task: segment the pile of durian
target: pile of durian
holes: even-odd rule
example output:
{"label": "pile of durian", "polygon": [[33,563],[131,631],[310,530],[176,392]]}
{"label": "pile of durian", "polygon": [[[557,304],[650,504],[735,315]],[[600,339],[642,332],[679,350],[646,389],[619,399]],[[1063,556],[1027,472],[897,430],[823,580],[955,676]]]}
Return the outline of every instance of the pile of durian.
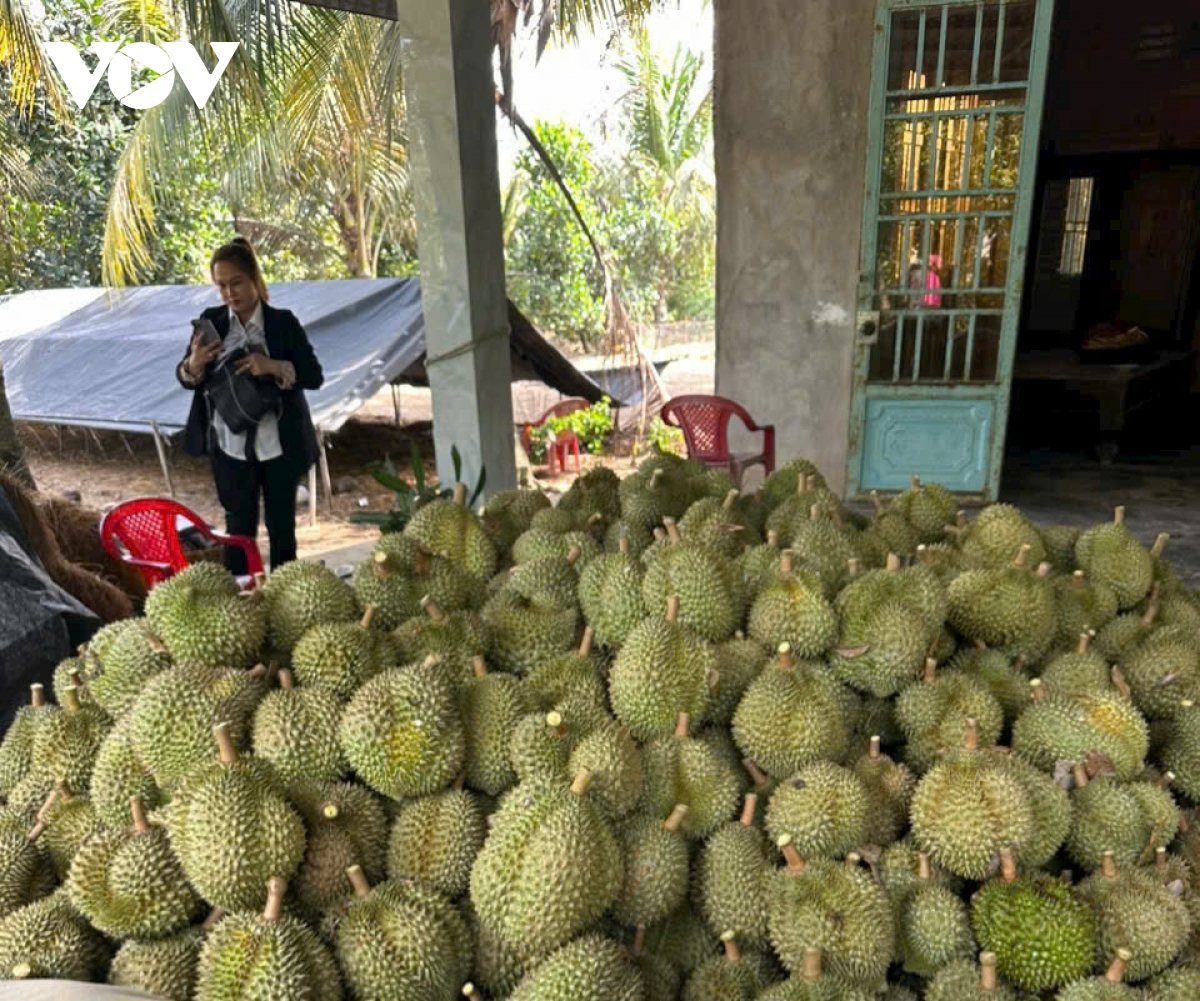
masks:
{"label": "pile of durian", "polygon": [[1149,550],[1125,527],[1123,510],[1093,529],[1036,528],[1016,508],[996,503],[968,520],[943,488],[917,482],[866,519],[846,508],[805,460],[777,469],[754,495],[740,496],[727,475],[669,455],[653,455],[623,481],[605,468],[581,476],[555,506],[537,490],[496,494],[478,514],[457,496],[422,506],[402,533],[385,535],[348,583],[319,564],[289,563],[247,593],[219,566],[198,563],[152,590],[143,617],[107,626],[52,678],[54,701],[37,685],[0,746],[0,977],[107,981],[178,1001],[871,1001],[1195,1001],[1200,992],[1200,732],[1200,605],[1164,559],[1165,535]]}

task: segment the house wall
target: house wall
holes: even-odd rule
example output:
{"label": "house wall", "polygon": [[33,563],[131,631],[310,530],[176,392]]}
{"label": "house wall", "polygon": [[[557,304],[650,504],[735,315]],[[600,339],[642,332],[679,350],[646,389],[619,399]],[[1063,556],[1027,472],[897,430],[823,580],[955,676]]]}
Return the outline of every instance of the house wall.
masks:
{"label": "house wall", "polygon": [[816,462],[837,492],[844,485],[850,404],[875,0],[756,0],[749,16],[745,4],[715,4],[715,150],[718,200],[717,275],[716,393],[740,401],[758,422],[776,424],[778,463],[801,455]]}

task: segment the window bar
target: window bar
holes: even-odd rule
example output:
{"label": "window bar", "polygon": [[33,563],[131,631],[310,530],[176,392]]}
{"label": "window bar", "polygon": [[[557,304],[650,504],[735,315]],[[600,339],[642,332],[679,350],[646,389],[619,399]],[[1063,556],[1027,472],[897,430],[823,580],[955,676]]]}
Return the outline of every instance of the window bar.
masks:
{"label": "window bar", "polygon": [[931,233],[932,225],[929,220],[925,220],[922,225],[921,275],[918,301],[920,308],[916,315],[916,324],[913,367],[911,381],[917,381],[923,339],[924,299],[928,291],[928,277],[930,270]]}
{"label": "window bar", "polygon": [[984,10],[984,5],[980,2],[976,7],[976,17],[970,82],[973,86],[978,83],[978,73],[981,45]]}
{"label": "window bar", "polygon": [[[982,254],[985,231],[984,221],[987,216],[980,214],[977,225],[976,242],[974,261],[974,269],[971,288],[976,291],[981,287],[982,271]],[[985,182],[990,181],[992,158],[994,154],[994,145],[996,116],[994,112],[988,115],[989,122],[987,136],[985,160]]]}
{"label": "window bar", "polygon": [[916,319],[916,325],[914,354],[911,381],[918,382],[923,342],[923,323],[924,317],[923,313],[918,312]]}
{"label": "window bar", "polygon": [[973,312],[969,314],[967,339],[964,360],[964,367],[963,382],[969,382],[971,374],[971,366],[973,351],[977,318],[977,314]]}
{"label": "window bar", "polygon": [[957,333],[957,316],[947,316],[947,336],[945,346],[945,352],[943,376],[943,382],[951,382],[951,371],[954,352],[954,344]]}
{"label": "window bar", "polygon": [[942,85],[944,77],[944,67],[946,48],[949,13],[950,9],[948,5],[943,5],[941,13],[939,48],[936,73],[936,77],[933,85],[938,88]]}
{"label": "window bar", "polygon": [[904,341],[904,327],[907,314],[904,310],[897,313],[897,321],[895,331],[894,352],[892,382],[897,384],[900,380],[900,371],[903,345]]}
{"label": "window bar", "polygon": [[916,84],[918,87],[923,86],[921,79],[923,75],[923,65],[925,42],[927,15],[927,11],[922,9],[919,16],[918,36],[915,60],[915,66]]}
{"label": "window bar", "polygon": [[993,78],[992,82],[998,84],[1000,76],[1003,46],[1005,26],[1005,17],[1006,7],[1003,2],[998,6],[997,15],[998,19],[997,28],[997,34],[994,57]]}

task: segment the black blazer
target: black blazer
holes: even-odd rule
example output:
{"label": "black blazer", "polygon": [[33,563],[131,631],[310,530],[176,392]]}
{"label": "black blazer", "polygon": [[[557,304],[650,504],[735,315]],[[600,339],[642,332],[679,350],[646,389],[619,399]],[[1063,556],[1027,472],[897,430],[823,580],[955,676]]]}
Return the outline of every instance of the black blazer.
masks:
{"label": "black blazer", "polygon": [[[291,311],[272,307],[262,302],[264,334],[271,359],[289,361],[295,369],[295,386],[282,392],[282,408],[279,420],[279,433],[284,459],[300,473],[306,472],[319,456],[319,445],[303,390],[318,390],[324,382],[323,372],[302,326]],[[184,451],[196,456],[208,455],[211,422],[207,397],[204,392],[195,392],[185,431]],[[206,309],[201,315],[212,321],[223,341],[229,330],[229,308],[223,305]],[[203,389],[204,382],[192,386],[183,379],[182,368],[190,354],[190,343],[176,369],[176,376],[182,386],[190,390]]]}

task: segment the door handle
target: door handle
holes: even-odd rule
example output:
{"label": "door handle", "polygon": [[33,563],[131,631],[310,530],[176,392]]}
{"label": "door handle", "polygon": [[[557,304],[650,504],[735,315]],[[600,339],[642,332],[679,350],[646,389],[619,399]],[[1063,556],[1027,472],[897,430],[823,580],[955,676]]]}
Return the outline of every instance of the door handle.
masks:
{"label": "door handle", "polygon": [[877,343],[879,322],[880,316],[878,311],[859,311],[856,316],[857,334],[858,343],[869,346]]}

